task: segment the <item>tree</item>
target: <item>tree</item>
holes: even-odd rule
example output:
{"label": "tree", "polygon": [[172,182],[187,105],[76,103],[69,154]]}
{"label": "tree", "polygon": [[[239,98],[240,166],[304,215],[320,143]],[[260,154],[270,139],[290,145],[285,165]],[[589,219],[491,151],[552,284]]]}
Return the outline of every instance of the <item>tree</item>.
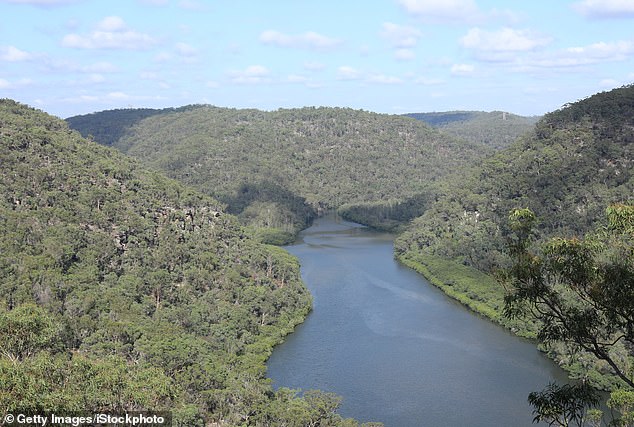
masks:
{"label": "tree", "polygon": [[612,423],[617,426],[627,427],[634,426],[634,391],[621,389],[613,392],[607,402],[607,406],[611,409],[616,410],[621,416]]}
{"label": "tree", "polygon": [[536,217],[529,209],[513,210],[509,217],[510,225],[514,233],[509,240],[509,252],[514,262],[506,275],[509,292],[505,299],[505,316],[514,317],[529,312],[542,322],[537,337],[547,345],[563,341],[586,351],[607,363],[615,375],[628,387],[634,388],[634,380],[631,365],[631,350],[634,346],[634,205],[614,205],[607,208],[608,226],[583,238],[555,238],[550,240],[538,254],[533,253],[530,248]]}
{"label": "tree", "polygon": [[24,304],[12,310],[0,313],[0,355],[4,356],[13,361],[17,361],[32,355],[40,350],[49,348],[56,334],[57,325],[52,320],[45,310],[33,304]]}
{"label": "tree", "polygon": [[[586,351],[606,363],[627,388],[613,392],[607,406],[621,412],[621,418],[614,420],[611,425],[630,425],[633,420],[631,412],[634,381],[631,362],[634,345],[634,205],[613,205],[606,209],[608,225],[583,238],[552,238],[536,255],[531,248],[537,217],[528,209],[516,209],[509,214],[509,221],[513,234],[509,237],[508,246],[513,263],[504,276],[510,290],[505,299],[505,315],[515,317],[529,312],[542,322],[537,336],[547,345],[562,342]],[[534,422],[547,421],[551,425],[567,426],[573,422],[581,426],[587,413],[591,422],[600,424],[601,410],[587,410],[598,403],[598,397],[585,381],[578,385],[550,385],[540,392],[531,393],[528,399],[534,410]]]}
{"label": "tree", "polygon": [[542,392],[533,392],[529,394],[528,401],[534,408],[533,412],[535,415],[533,422],[539,422],[543,421],[548,422],[550,426],[556,425],[567,427],[574,423],[580,427],[584,424],[584,415],[589,407],[597,406],[599,402],[599,398],[595,391],[586,383],[573,385],[567,384],[560,386],[551,382]]}

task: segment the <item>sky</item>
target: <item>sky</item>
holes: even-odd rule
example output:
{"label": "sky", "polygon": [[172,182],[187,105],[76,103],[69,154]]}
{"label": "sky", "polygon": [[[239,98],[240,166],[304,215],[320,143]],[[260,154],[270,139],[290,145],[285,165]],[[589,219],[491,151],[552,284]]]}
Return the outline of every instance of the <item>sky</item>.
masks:
{"label": "sky", "polygon": [[460,110],[506,111],[523,115],[540,115],[593,94],[634,82],[634,0],[180,0],[0,0],[0,98],[11,98],[62,118],[116,108],[161,108],[197,104],[268,110],[309,106],[347,107],[389,114]]}

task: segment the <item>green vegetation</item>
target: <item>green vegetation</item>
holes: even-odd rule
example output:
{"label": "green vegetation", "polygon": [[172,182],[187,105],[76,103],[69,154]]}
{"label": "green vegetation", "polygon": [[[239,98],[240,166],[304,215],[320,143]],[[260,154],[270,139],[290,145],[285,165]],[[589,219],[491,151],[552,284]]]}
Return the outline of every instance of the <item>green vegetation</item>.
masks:
{"label": "green vegetation", "polygon": [[[177,402],[188,413],[226,417],[246,423],[280,422],[281,405],[303,413],[292,418],[308,420],[314,414],[336,417],[337,398],[320,392],[305,399],[288,389],[273,393],[265,382],[262,367],[271,347],[305,315],[309,299],[299,281],[295,260],[263,243],[284,244],[321,212],[337,208],[346,219],[401,233],[395,242],[395,255],[457,300],[523,336],[541,338],[549,355],[576,377],[606,390],[631,384],[632,348],[629,300],[631,248],[627,234],[614,240],[615,216],[604,219],[605,206],[631,206],[634,202],[634,86],[627,86],[570,104],[537,120],[502,113],[456,112],[411,115],[420,120],[337,108],[306,108],[268,112],[196,106],[165,110],[119,110],[68,119],[71,124],[103,144],[113,146],[151,167],[198,189],[207,197],[142,169],[129,159],[94,160],[95,152],[108,159],[116,155],[95,147],[79,156],[79,164],[54,163],[55,155],[31,155],[34,140],[47,149],[57,147],[52,141],[78,138],[60,124],[7,126],[16,118],[3,121],[3,134],[24,153],[14,148],[5,182],[22,182],[20,189],[7,188],[1,217],[8,236],[2,239],[8,253],[21,253],[0,265],[1,288],[9,312],[44,307],[47,311],[37,325],[39,340],[17,336],[13,348],[26,348],[4,356],[21,364],[43,354],[53,358],[64,352],[46,337],[62,334],[64,347],[111,368],[136,360],[144,362],[136,369],[160,367],[172,391],[152,397],[157,402]],[[591,400],[578,400],[570,390],[555,387],[533,396],[540,419],[569,424],[582,412],[592,419]],[[199,339],[214,343],[214,364],[202,375],[185,373],[189,367],[151,334],[155,324],[173,331],[190,353],[211,357],[198,347]],[[113,315],[87,292],[87,283],[97,283],[101,293],[130,296],[135,301]],[[600,342],[577,340],[549,310],[574,320],[575,331]],[[591,272],[612,271],[614,280],[583,282]],[[612,401],[626,420],[632,410],[626,397]],[[534,283],[546,283],[558,292],[532,293]],[[618,251],[625,264],[602,270]],[[530,264],[517,263],[517,253],[533,254]],[[532,232],[523,236],[517,221],[530,223]],[[498,284],[492,277],[509,279],[513,275],[521,280]],[[519,265],[533,275],[523,284]],[[541,317],[518,309],[528,303]],[[246,229],[224,212],[235,213]],[[560,418],[550,411],[553,407],[566,413]],[[607,296],[598,291],[604,287],[615,291]],[[596,314],[582,307],[589,302]],[[40,162],[20,164],[33,157]],[[421,123],[424,119],[441,131]],[[15,216],[28,211],[28,219]],[[72,173],[83,168],[92,173]]]}
{"label": "green vegetation", "polygon": [[[539,322],[538,339],[547,346],[562,343],[592,355],[602,364],[603,373],[616,376],[611,388],[616,389],[609,402],[612,407],[618,406],[622,411],[620,420],[610,425],[630,425],[633,420],[631,409],[634,402],[634,356],[631,350],[634,345],[634,205],[614,205],[607,208],[608,225],[582,238],[551,238],[537,253],[531,248],[536,220],[534,213],[528,209],[517,209],[511,212],[509,220],[513,234],[508,246],[513,261],[504,278],[510,289],[505,298],[505,315],[511,319],[528,313]],[[531,393],[528,401],[535,407],[536,421],[547,420],[562,426],[574,422],[581,427],[588,407],[598,406],[599,398],[589,386],[595,379],[586,374],[581,384],[560,386],[550,384],[544,391]],[[597,411],[591,413],[592,418],[599,418]]]}
{"label": "green vegetation", "polygon": [[[492,272],[496,266],[506,266],[509,261],[504,249],[506,237],[510,231],[506,222],[508,211],[520,207],[527,207],[534,211],[540,221],[538,228],[543,237],[555,235],[567,236],[580,235],[594,228],[603,219],[603,211],[608,204],[631,201],[634,187],[631,160],[634,156],[632,145],[634,119],[631,113],[634,103],[634,87],[630,86],[607,93],[602,93],[547,115],[537,124],[533,132],[521,138],[509,148],[501,151],[467,173],[446,180],[440,184],[437,199],[396,241],[396,253],[422,250],[475,267],[484,272]],[[600,111],[612,111],[613,117],[606,113],[586,116],[581,120],[569,120],[571,114],[569,110],[589,108],[586,104]],[[630,105],[630,110],[626,109],[621,105]],[[615,105],[614,110],[609,110],[609,105]]]}
{"label": "green vegetation", "polygon": [[527,338],[536,338],[537,325],[528,318],[520,318],[510,319],[504,316],[504,295],[500,290],[499,283],[492,277],[474,268],[440,257],[424,253],[408,253],[399,255],[397,259],[405,265],[422,274],[428,281],[451,297],[478,313],[511,330],[518,335]]}
{"label": "green vegetation", "polygon": [[490,112],[472,111],[451,111],[449,112],[421,113],[411,113],[405,115],[425,122],[443,132],[458,138],[499,149],[505,148],[512,144],[517,138],[532,130],[539,117],[525,117],[499,111]]}
{"label": "green vegetation", "polygon": [[355,420],[343,420],[336,412],[340,400],[327,393],[311,392],[302,397],[289,390],[273,391],[267,378],[265,362],[273,349],[310,311],[311,298],[300,280],[297,260],[283,250],[259,243],[215,200],[166,177],[140,167],[136,161],[84,139],[60,120],[7,99],[0,101],[0,406],[11,412],[25,410],[42,412],[162,410],[173,411],[175,425],[187,426],[216,424],[222,426],[310,425],[355,426]]}
{"label": "green vegetation", "polygon": [[[400,259],[415,259],[421,255],[439,257],[474,268],[491,276],[512,265],[506,248],[515,234],[507,221],[508,212],[517,208],[529,208],[537,216],[535,248],[553,236],[569,238],[582,236],[605,224],[603,212],[606,206],[616,203],[632,204],[634,191],[632,167],[634,130],[634,85],[601,93],[544,116],[530,133],[520,138],[508,148],[497,153],[463,174],[438,183],[437,200],[398,237],[395,243],[395,252]],[[587,376],[600,388],[612,388],[615,383],[614,379],[604,375],[608,370],[587,352],[574,352],[573,348],[558,342],[551,345],[547,351],[576,378]],[[465,274],[456,268],[449,272],[446,281],[460,281]],[[480,291],[477,286],[472,289],[474,304],[478,303]],[[496,288],[500,300],[506,292],[501,285]],[[492,318],[500,316],[498,311]]]}
{"label": "green vegetation", "polygon": [[[448,137],[413,119],[341,108],[317,108],[283,109],[272,112],[218,108],[210,106],[192,106],[176,111],[169,110],[135,121],[113,145],[151,167],[217,198],[228,206],[228,211],[237,215],[248,225],[276,229],[291,233],[305,227],[317,213],[353,204],[414,198],[428,190],[429,185],[440,177],[465,166],[491,152],[486,147]],[[99,129],[113,116],[96,114],[67,119],[70,124],[82,123],[80,130],[86,134],[93,134],[98,142],[108,144],[110,140],[100,141],[89,124],[92,120]],[[134,110],[123,110],[134,117],[139,117]],[[111,124],[119,132],[120,120]]]}
{"label": "green vegetation", "polygon": [[110,146],[114,144],[125,135],[128,130],[134,125],[145,118],[164,113],[183,111],[194,106],[179,108],[170,108],[161,110],[153,109],[118,109],[71,117],[66,120],[71,128],[79,131],[84,137],[98,141],[100,144]]}
{"label": "green vegetation", "polygon": [[370,226],[376,229],[387,231],[396,232],[403,229],[407,222],[419,216],[426,210],[433,200],[433,191],[431,187],[414,196],[401,200],[394,200],[346,204],[342,205],[337,211],[344,219]]}

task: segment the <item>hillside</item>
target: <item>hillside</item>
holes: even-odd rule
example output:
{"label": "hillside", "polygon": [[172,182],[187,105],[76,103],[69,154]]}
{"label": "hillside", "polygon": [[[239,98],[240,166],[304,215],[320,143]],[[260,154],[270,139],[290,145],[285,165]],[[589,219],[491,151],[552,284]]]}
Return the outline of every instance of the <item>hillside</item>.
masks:
{"label": "hillside", "polygon": [[[229,211],[240,216],[247,224],[293,232],[306,226],[317,212],[339,207],[343,204],[402,199],[424,192],[436,180],[486,155],[490,150],[479,144],[465,142],[443,135],[420,122],[409,118],[338,108],[310,108],[279,110],[272,112],[230,109],[207,106],[193,106],[182,111],[167,111],[139,120],[124,131],[123,137],[112,145],[143,162],[147,166],[163,171],[172,177],[189,184],[227,204]],[[84,125],[90,121],[102,124],[101,113],[82,118]],[[82,126],[82,132],[94,134],[88,126]],[[69,123],[76,123],[81,119],[69,118]]]}
{"label": "hillside", "polygon": [[122,412],[144,410],[171,411],[176,425],[296,425],[357,425],[353,420],[343,420],[335,413],[339,399],[327,393],[311,392],[301,399],[289,390],[273,391],[266,377],[265,362],[272,348],[301,321],[310,309],[310,296],[300,281],[298,261],[280,249],[258,243],[215,200],[155,172],[150,172],[116,151],[85,140],[61,120],[7,99],[0,101],[0,344],[0,406],[9,412],[62,413]]}
{"label": "hillside", "polygon": [[454,294],[465,303],[480,307],[480,311],[500,321],[503,291],[493,280],[471,280],[463,267],[468,266],[489,274],[508,264],[505,245],[510,234],[507,219],[510,209],[529,208],[536,213],[539,223],[540,243],[552,236],[583,236],[602,224],[606,207],[613,203],[634,203],[634,86],[628,86],[584,99],[544,116],[531,131],[511,146],[488,159],[460,180],[448,180],[440,186],[442,195],[398,237],[395,243],[395,252],[400,259],[435,279],[442,286],[448,284]]}
{"label": "hillside", "polygon": [[[616,202],[626,202],[634,197],[633,167],[634,149],[634,87],[630,86],[605,93],[601,93],[544,116],[529,133],[508,148],[486,160],[460,181],[447,180],[444,184],[444,195],[422,216],[400,240],[403,247],[420,246],[429,248],[434,253],[462,261],[486,271],[497,263],[482,254],[482,241],[493,239],[488,255],[495,258],[505,232],[503,224],[509,211],[516,207],[527,207],[533,210],[541,220],[541,232],[545,235],[581,235],[594,227],[608,204]],[[422,236],[433,229],[433,235]],[[449,245],[448,236],[452,237],[453,244]]]}
{"label": "hillside", "polygon": [[86,138],[93,139],[103,145],[110,146],[114,144],[125,135],[126,131],[136,123],[145,118],[155,115],[186,110],[189,107],[184,107],[180,109],[168,108],[170,109],[151,109],[147,108],[129,109],[118,109],[71,117],[66,120],[70,127],[78,131]]}
{"label": "hillside", "polygon": [[404,115],[422,121],[448,134],[474,143],[487,145],[492,148],[499,149],[507,147],[520,136],[530,131],[538,120],[538,117],[526,117],[499,111],[490,112],[474,111],[451,111],[447,112],[413,113]]}

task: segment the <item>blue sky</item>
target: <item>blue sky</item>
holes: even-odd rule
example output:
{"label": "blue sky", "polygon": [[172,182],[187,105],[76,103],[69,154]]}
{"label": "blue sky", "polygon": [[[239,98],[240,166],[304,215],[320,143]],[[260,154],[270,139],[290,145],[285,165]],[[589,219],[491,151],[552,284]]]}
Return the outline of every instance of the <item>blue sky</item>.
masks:
{"label": "blue sky", "polygon": [[115,108],[142,107],[164,108],[199,103],[228,107],[270,110],[307,106],[338,106],[388,113],[460,110],[503,110],[525,115],[543,114],[575,100],[634,81],[634,0],[334,0],[215,0],[0,0],[0,98],[11,98],[61,117]]}

